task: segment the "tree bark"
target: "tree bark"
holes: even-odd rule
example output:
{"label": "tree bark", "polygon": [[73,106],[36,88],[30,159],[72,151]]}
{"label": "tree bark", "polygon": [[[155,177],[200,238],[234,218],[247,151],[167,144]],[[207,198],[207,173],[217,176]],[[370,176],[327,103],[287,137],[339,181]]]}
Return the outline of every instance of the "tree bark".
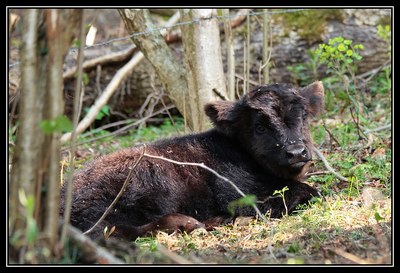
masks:
{"label": "tree bark", "polygon": [[[271,40],[270,33],[270,22],[269,13],[268,15],[267,13],[263,15],[263,48],[262,53],[263,51],[262,64],[261,68],[262,70],[262,84],[268,84],[269,82],[269,66],[271,54],[269,48],[269,44],[272,39]],[[269,11],[267,10],[269,9],[264,9],[265,12]]]}
{"label": "tree bark", "polygon": [[24,228],[24,223],[22,217],[23,213],[23,209],[19,203],[18,191],[23,190],[26,195],[34,195],[34,187],[36,183],[38,175],[37,171],[39,166],[37,158],[40,151],[41,135],[39,131],[39,122],[42,118],[41,111],[41,103],[40,90],[37,83],[38,73],[37,67],[39,63],[38,54],[39,47],[38,40],[39,11],[31,9],[26,11],[24,15],[23,26],[26,31],[23,36],[23,41],[21,53],[21,61],[23,65],[21,67],[21,95],[19,107],[20,118],[12,164],[10,184],[9,209],[10,232],[12,233],[16,230]]}
{"label": "tree bark", "polygon": [[[235,55],[232,30],[229,19],[224,22],[225,43],[226,45],[227,73],[226,71],[227,77],[227,90],[228,96],[230,100],[235,100]],[[223,9],[223,15],[228,17],[230,13],[229,9]]]}
{"label": "tree bark", "polygon": [[22,83],[20,109],[20,126],[18,132],[15,151],[11,173],[10,190],[10,233],[14,232],[26,226],[26,209],[18,201],[18,191],[23,190],[27,196],[35,196],[35,205],[34,214],[38,230],[46,246],[53,250],[57,242],[58,234],[58,216],[60,173],[60,145],[59,138],[60,132],[53,131],[46,136],[40,126],[42,120],[53,121],[63,114],[63,87],[62,68],[65,56],[73,38],[73,30],[76,26],[82,10],[67,9],[63,10],[44,10],[32,9],[26,11],[24,18],[24,28],[21,70],[22,74]]}
{"label": "tree bark", "polygon": [[[184,114],[186,113],[191,113],[190,105],[186,104],[188,96],[188,86],[184,69],[181,65],[175,58],[171,50],[166,43],[162,35],[154,31],[146,35],[133,36],[132,40],[141,51],[154,68],[167,93],[178,109],[185,117],[190,128],[193,128],[193,122],[192,117]],[[126,26],[129,33],[142,32],[155,28],[150,17],[149,11],[145,9],[120,9],[119,12]]]}
{"label": "tree bark", "polygon": [[184,62],[188,77],[189,95],[189,99],[191,106],[191,114],[194,120],[194,131],[201,131],[205,129],[209,126],[209,122],[204,112],[203,107],[207,102],[218,99],[218,94],[226,98],[226,93],[225,78],[223,69],[221,49],[221,43],[219,33],[218,21],[215,17],[207,20],[202,20],[216,15],[216,10],[208,9],[185,9],[181,11],[183,21],[199,20],[197,23],[184,25],[181,27],[182,31],[182,40],[184,51]]}

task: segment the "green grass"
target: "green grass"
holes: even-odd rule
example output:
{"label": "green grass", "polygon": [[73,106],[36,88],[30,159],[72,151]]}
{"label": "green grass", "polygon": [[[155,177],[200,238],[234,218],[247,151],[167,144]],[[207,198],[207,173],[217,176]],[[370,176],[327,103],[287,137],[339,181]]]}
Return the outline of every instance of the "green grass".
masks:
{"label": "green grass", "polygon": [[[383,264],[390,262],[391,252],[391,197],[392,171],[391,130],[385,130],[369,134],[360,139],[357,131],[357,127],[346,105],[347,101],[338,97],[340,87],[326,89],[326,110],[323,117],[312,122],[311,132],[315,145],[322,151],[330,165],[338,172],[347,178],[348,182],[341,181],[332,173],[313,175],[306,181],[319,190],[323,197],[314,199],[310,204],[298,206],[293,214],[285,216],[281,219],[268,219],[268,223],[254,218],[244,225],[236,223],[219,227],[209,233],[203,229],[198,229],[189,234],[178,233],[169,235],[161,231],[152,236],[139,238],[133,243],[139,248],[136,256],[123,258],[127,263],[176,263],[177,261],[159,251],[160,245],[194,263],[254,264],[345,264],[362,262]],[[89,153],[79,164],[98,154],[104,154],[140,143],[182,134],[184,130],[183,119],[174,118],[175,125],[167,118],[161,124],[144,126],[117,137],[109,137],[79,146],[83,150],[96,151],[96,155]],[[387,73],[383,70],[369,82],[371,92],[365,94],[360,124],[362,130],[373,129],[391,122],[391,97]],[[319,159],[314,157],[313,171],[326,171],[325,167]],[[367,194],[369,190],[376,192],[372,201],[368,201]],[[108,131],[100,131],[94,136],[107,135]],[[73,260],[75,254],[71,253],[71,257],[66,260]],[[338,79],[326,82],[338,82]]]}

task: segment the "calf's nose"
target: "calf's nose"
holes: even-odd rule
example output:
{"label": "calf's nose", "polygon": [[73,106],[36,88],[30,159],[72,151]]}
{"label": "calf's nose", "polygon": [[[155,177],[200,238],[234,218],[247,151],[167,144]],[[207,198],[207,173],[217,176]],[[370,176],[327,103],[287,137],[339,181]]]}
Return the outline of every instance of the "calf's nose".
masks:
{"label": "calf's nose", "polygon": [[289,145],[286,150],[286,155],[288,159],[291,164],[303,161],[305,161],[309,160],[308,155],[308,153],[305,146],[303,145]]}

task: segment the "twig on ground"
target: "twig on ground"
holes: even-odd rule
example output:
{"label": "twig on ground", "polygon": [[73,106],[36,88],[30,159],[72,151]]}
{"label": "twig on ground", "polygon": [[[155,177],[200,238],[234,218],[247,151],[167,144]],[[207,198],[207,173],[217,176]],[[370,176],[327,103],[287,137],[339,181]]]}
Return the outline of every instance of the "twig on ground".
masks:
{"label": "twig on ground", "polygon": [[356,256],[341,249],[337,248],[333,249],[329,249],[330,251],[347,259],[357,264],[369,264],[370,262],[366,260],[360,258]]}
{"label": "twig on ground", "polygon": [[377,74],[383,69],[384,69],[391,66],[390,64],[391,60],[387,60],[385,63],[380,66],[376,68],[359,75],[358,75],[354,78],[358,79],[362,79],[367,76],[369,76],[368,78],[364,80],[364,82],[368,82],[369,81]]}
{"label": "twig on ground", "polygon": [[120,198],[124,192],[130,181],[133,173],[133,171],[143,158],[146,148],[146,146],[144,145],[141,153],[138,159],[133,166],[134,167],[131,167],[127,177],[125,181],[119,192],[113,201],[100,218],[91,228],[83,233],[85,235],[91,232],[96,226],[100,224],[101,221],[105,219],[105,218],[113,208]]}
{"label": "twig on ground", "polygon": [[[331,139],[332,140],[336,142],[339,147],[341,146],[337,139],[335,137],[330,131],[327,127],[326,124],[325,119],[324,118],[322,121],[322,124],[325,130],[328,134]],[[330,143],[332,147],[332,142],[333,141],[330,141],[331,143]]]}
{"label": "twig on ground", "polygon": [[383,130],[389,129],[393,126],[390,124],[385,125],[380,127],[378,127],[374,129],[368,129],[364,131],[364,134],[368,134],[372,132],[377,132]]}
{"label": "twig on ground", "polygon": [[[124,261],[117,258],[110,253],[104,248],[98,245],[94,242],[88,237],[84,235],[81,231],[71,225],[67,225],[67,237],[71,240],[72,244],[78,248],[82,258],[84,259],[83,263],[104,264],[124,264]],[[59,226],[64,226],[61,220]]]}
{"label": "twig on ground", "polygon": [[166,256],[178,264],[193,264],[192,262],[188,260],[183,257],[172,252],[165,247],[161,244],[157,244],[157,251]]}
{"label": "twig on ground", "polygon": [[331,173],[337,177],[341,180],[347,182],[348,182],[348,179],[347,179],[338,173],[331,167],[322,153],[314,146],[313,145],[313,150],[322,161],[324,164],[327,170]]}
{"label": "twig on ground", "polygon": [[307,173],[305,175],[306,177],[310,177],[316,175],[322,175],[330,173],[329,171],[315,171],[317,172]]}

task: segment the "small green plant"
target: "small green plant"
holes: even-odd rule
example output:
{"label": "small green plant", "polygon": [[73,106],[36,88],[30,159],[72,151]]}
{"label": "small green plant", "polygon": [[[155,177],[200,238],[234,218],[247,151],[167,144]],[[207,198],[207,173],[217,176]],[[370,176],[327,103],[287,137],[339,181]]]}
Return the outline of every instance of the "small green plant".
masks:
{"label": "small green plant", "polygon": [[59,263],[62,264],[74,264],[77,262],[78,258],[78,247],[75,245],[71,244],[70,240],[68,237],[64,245],[64,254],[62,258]]}
{"label": "small green plant", "polygon": [[387,44],[389,57],[391,56],[391,26],[389,25],[381,26],[383,25],[378,25],[377,28],[377,35],[384,40],[386,44]]}
{"label": "small green plant", "polygon": [[69,118],[63,115],[62,115],[50,120],[45,120],[41,121],[40,126],[43,132],[48,135],[57,132],[68,132],[72,130],[72,123]]}
{"label": "small green plant", "polygon": [[332,69],[341,76],[345,75],[348,72],[353,72],[355,68],[353,65],[355,61],[360,61],[362,58],[359,51],[364,49],[364,46],[361,44],[353,45],[351,40],[339,36],[329,40],[328,44],[320,44],[318,48],[314,51],[319,57],[319,62],[325,64]]}
{"label": "small green plant", "polygon": [[296,84],[300,86],[304,86],[309,84],[318,79],[318,69],[320,65],[319,62],[319,55],[314,52],[316,51],[312,50],[307,50],[307,54],[309,58],[309,61],[304,63],[297,64],[290,66],[287,67],[288,71],[291,72],[292,77],[294,80],[294,84]]}
{"label": "small green plant", "polygon": [[300,246],[298,242],[296,241],[291,244],[289,246],[287,250],[287,252],[291,253],[295,253],[294,254],[299,252],[300,250]]}
{"label": "small green plant", "polygon": [[[315,53],[319,56],[319,63],[328,65],[328,70],[341,79],[344,87],[344,92],[338,94],[337,98],[347,101],[346,102],[342,109],[349,108],[351,116],[356,126],[359,139],[365,139],[360,135],[362,134],[360,118],[363,111],[358,95],[357,91],[355,74],[358,67],[354,64],[362,59],[362,57],[359,52],[364,49],[364,45],[360,44],[353,45],[353,41],[340,36],[328,40],[328,44],[320,44],[318,48],[315,49]],[[349,78],[350,75],[351,81]],[[347,107],[352,106],[354,107]]]}
{"label": "small green plant", "polygon": [[115,226],[113,226],[110,230],[109,232],[108,230],[108,226],[106,226],[103,231],[103,233],[104,237],[107,241],[111,235],[115,230]]}
{"label": "small green plant", "polygon": [[256,203],[256,196],[251,194],[247,195],[245,195],[245,196],[236,200],[232,201],[228,204],[228,210],[231,215],[234,215],[237,208],[241,208],[245,206],[254,206]]}
{"label": "small green plant", "polygon": [[21,188],[18,193],[20,202],[23,206],[25,208],[26,228],[25,238],[26,238],[29,247],[33,247],[33,246],[38,234],[38,231],[36,221],[34,218],[34,212],[35,204],[34,195],[28,195],[27,197],[25,193]]}
{"label": "small green plant", "polygon": [[196,244],[190,236],[185,232],[184,233],[182,237],[184,247],[182,249],[183,253],[184,253],[190,250],[196,250],[197,248]]}
{"label": "small green plant", "polygon": [[153,252],[157,250],[157,246],[158,242],[157,242],[156,238],[152,237],[138,237],[134,242],[135,244],[141,248],[146,249],[147,249]]}
{"label": "small green plant", "polygon": [[378,211],[375,211],[374,215],[375,219],[377,222],[378,224],[379,222],[380,221],[386,219],[380,215]]}
{"label": "small green plant", "polygon": [[288,210],[285,199],[284,194],[285,192],[289,190],[290,189],[286,186],[280,190],[275,190],[273,193],[273,195],[280,195],[282,198],[283,202],[286,212],[286,217],[288,214]]}
{"label": "small green plant", "polygon": [[[108,105],[104,105],[96,116],[95,120],[101,120],[105,117],[103,116],[110,116],[110,107]],[[84,112],[87,114],[88,113],[90,109],[89,107],[85,107],[84,110]]]}
{"label": "small green plant", "polygon": [[34,196],[31,194],[27,195],[23,189],[18,189],[18,197],[19,201],[23,208],[21,215],[17,215],[24,223],[24,227],[20,228],[22,229],[15,230],[10,238],[10,244],[17,249],[24,249],[23,259],[28,262],[35,261],[37,257],[37,249],[35,249],[35,244],[36,244],[39,232],[37,224],[35,218],[34,219],[35,200]]}

